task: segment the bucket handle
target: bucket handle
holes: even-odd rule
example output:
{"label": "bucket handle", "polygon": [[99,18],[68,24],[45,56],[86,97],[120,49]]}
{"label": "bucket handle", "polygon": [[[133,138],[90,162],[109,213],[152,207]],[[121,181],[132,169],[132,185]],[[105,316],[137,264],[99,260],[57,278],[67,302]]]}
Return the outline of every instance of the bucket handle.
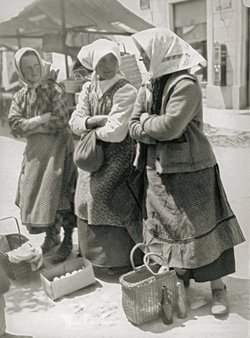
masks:
{"label": "bucket handle", "polygon": [[131,265],[132,267],[135,271],[139,269],[139,267],[136,267],[134,261],[134,257],[135,251],[139,248],[143,248],[141,247],[146,248],[147,246],[147,245],[143,243],[137,243],[132,249],[130,253],[130,259]]}
{"label": "bucket handle", "polygon": [[5,217],[0,219],[0,221],[3,221],[9,219],[14,219],[18,230],[19,240],[19,245],[21,246],[22,244],[21,239],[21,235],[20,228],[17,218],[13,216],[8,216],[10,217]]}
{"label": "bucket handle", "polygon": [[169,270],[169,269],[168,265],[164,259],[163,257],[156,253],[149,252],[144,255],[143,260],[144,264],[150,273],[155,276],[158,276],[159,275],[158,271],[156,274],[150,267],[149,264],[150,258],[151,256],[155,256],[161,259],[161,260],[164,264],[164,265],[167,269],[168,272]]}
{"label": "bucket handle", "polygon": [[[150,258],[151,256],[155,256],[161,259],[162,263],[163,262],[169,272],[169,268],[168,265],[164,259],[163,257],[156,253],[150,252],[149,252],[144,255],[143,260],[144,264],[148,270],[151,274],[156,276],[160,274],[154,272],[150,267],[149,264]],[[148,246],[146,244],[142,243],[137,243],[132,249],[130,253],[130,259],[131,265],[134,271],[136,271],[140,269],[140,267],[136,267],[134,261],[134,257],[135,251],[139,248],[148,248]]]}

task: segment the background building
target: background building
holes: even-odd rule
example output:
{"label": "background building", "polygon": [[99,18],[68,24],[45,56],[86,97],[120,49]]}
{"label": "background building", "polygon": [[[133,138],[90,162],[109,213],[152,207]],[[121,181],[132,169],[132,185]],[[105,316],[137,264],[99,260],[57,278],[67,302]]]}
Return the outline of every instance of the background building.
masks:
{"label": "background building", "polygon": [[247,5],[247,0],[119,0],[122,4],[135,13],[156,26],[169,28],[192,45],[196,49],[207,59],[208,63],[207,69],[199,76],[204,92],[207,98],[207,106],[214,108],[239,109],[245,108],[250,106],[250,9]]}

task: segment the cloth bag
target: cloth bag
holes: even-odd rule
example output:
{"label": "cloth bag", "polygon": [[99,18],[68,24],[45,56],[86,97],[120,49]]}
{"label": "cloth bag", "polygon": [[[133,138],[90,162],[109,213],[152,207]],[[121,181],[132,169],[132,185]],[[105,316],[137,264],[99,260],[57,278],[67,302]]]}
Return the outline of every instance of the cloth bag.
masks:
{"label": "cloth bag", "polygon": [[[142,246],[145,248],[145,244],[139,243],[134,246],[131,252],[130,258],[133,269],[132,271],[125,274],[120,277],[120,283],[122,287],[122,303],[123,309],[129,321],[136,325],[141,325],[158,317],[161,312],[162,286],[165,286],[170,289],[173,295],[173,309],[176,309],[177,299],[177,281],[183,282],[178,279],[175,270],[169,270],[166,263],[162,257],[155,253],[149,252],[144,255],[144,264],[138,267],[135,266],[133,257],[136,249]],[[159,265],[154,262],[150,262],[150,260],[153,256],[157,257],[157,262],[159,259],[163,262],[164,270],[159,273]]]}
{"label": "cloth bag", "polygon": [[95,130],[93,129],[89,131],[87,135],[82,135],[75,149],[74,156],[74,161],[77,167],[85,171],[91,172],[95,172],[99,170],[103,163],[104,159],[104,155],[103,151],[102,146],[96,139]]}

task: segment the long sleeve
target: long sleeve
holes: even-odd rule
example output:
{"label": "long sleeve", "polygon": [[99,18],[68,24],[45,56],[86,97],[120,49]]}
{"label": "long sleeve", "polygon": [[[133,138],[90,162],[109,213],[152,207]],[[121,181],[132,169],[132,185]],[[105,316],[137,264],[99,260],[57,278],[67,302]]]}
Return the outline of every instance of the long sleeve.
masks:
{"label": "long sleeve", "polygon": [[110,113],[109,112],[107,123],[102,127],[97,128],[96,131],[97,137],[103,141],[115,143],[120,142],[124,140],[128,132],[128,124],[130,116],[131,116],[135,101],[137,92],[136,88],[129,84],[126,84],[118,90],[115,94],[113,98],[113,104]]}
{"label": "long sleeve", "polygon": [[[26,133],[32,131],[32,132],[47,133],[53,133],[56,131],[65,129],[68,124],[69,118],[69,114],[64,92],[60,85],[53,82],[52,84],[41,86],[37,88],[37,98],[35,103],[31,105],[29,98],[27,89],[23,88],[14,95],[9,113],[9,122],[12,132],[15,136],[25,136]],[[51,112],[51,117],[49,121],[45,123],[42,114]]]}
{"label": "long sleeve", "polygon": [[20,91],[14,94],[10,108],[8,119],[9,119],[9,124],[13,134],[16,136],[23,136],[23,135],[28,129],[28,119],[23,115],[23,111],[20,98],[21,98],[21,91]]}
{"label": "long sleeve", "polygon": [[91,110],[89,102],[89,93],[91,84],[92,83],[88,82],[83,85],[82,90],[79,96],[79,100],[75,110],[73,112],[70,119],[69,124],[71,129],[76,135],[80,135],[88,130],[86,127],[86,120],[91,114]]}
{"label": "long sleeve", "polygon": [[144,114],[140,119],[142,126],[143,130],[150,136],[154,138],[159,141],[169,141],[180,137],[189,123],[197,114],[201,109],[202,103],[202,99],[201,90],[199,86],[194,80],[184,79],[176,84],[168,102],[165,109],[165,114],[160,116]]}
{"label": "long sleeve", "polygon": [[129,122],[129,128],[130,134],[132,138],[143,143],[150,144],[154,144],[156,141],[145,132],[142,128],[142,126],[140,120],[141,114],[145,112],[145,108],[146,96],[145,87],[141,87],[137,95],[137,96],[132,114],[132,115]]}

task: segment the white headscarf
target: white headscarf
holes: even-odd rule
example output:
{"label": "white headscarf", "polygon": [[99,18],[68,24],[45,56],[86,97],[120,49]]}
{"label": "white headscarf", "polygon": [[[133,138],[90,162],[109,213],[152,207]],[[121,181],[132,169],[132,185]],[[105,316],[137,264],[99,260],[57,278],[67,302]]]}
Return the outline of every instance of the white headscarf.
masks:
{"label": "white headscarf", "polygon": [[[25,85],[28,87],[30,94],[30,100],[33,104],[36,100],[36,93],[35,89],[40,85],[47,75],[50,69],[50,64],[46,62],[42,59],[40,55],[35,49],[27,47],[25,47],[20,49],[15,53],[14,58],[14,63],[20,79],[23,83]],[[40,66],[41,72],[41,77],[39,81],[35,83],[33,83],[27,80],[24,76],[20,67],[21,59],[26,52],[29,52],[27,51],[34,53],[34,54],[37,58]]]}
{"label": "white headscarf", "polygon": [[150,66],[149,71],[150,75],[150,79],[155,79],[163,75],[173,73],[178,71],[195,67],[201,68],[206,66],[206,60],[186,42],[180,38],[173,32],[165,28],[153,28],[133,34],[132,37],[138,49],[142,48],[150,60]]}
{"label": "white headscarf", "polygon": [[101,58],[111,53],[112,54],[117,58],[119,67],[120,69],[121,59],[119,47],[115,42],[105,39],[99,39],[87,45],[82,47],[77,56],[78,59],[82,65],[88,69],[95,71],[93,72],[92,81],[97,79],[96,78],[96,74],[95,70],[97,65]]}

